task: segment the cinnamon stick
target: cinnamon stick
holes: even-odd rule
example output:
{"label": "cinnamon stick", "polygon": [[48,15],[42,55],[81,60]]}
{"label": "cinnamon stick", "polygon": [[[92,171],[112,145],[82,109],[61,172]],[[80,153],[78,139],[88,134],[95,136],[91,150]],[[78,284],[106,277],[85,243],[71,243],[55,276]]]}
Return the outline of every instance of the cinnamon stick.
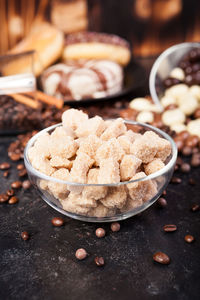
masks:
{"label": "cinnamon stick", "polygon": [[54,105],[58,108],[61,109],[63,106],[64,105],[64,101],[61,99],[59,99],[55,97],[48,95],[38,90],[36,92],[36,99],[41,101],[45,103],[50,105]]}
{"label": "cinnamon stick", "polygon": [[30,108],[37,109],[39,107],[39,103],[37,101],[33,100],[26,96],[19,94],[10,94],[11,98],[12,96],[14,100],[18,102],[26,105],[32,107]]}

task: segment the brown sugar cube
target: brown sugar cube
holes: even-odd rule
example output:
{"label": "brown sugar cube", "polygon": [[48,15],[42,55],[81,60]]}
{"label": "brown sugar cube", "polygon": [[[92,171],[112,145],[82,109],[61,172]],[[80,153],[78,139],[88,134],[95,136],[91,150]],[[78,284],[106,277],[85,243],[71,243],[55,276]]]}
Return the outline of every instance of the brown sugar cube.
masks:
{"label": "brown sugar cube", "polygon": [[156,142],[154,138],[153,140],[144,135],[135,140],[131,147],[131,154],[142,160],[143,163],[147,163],[151,162],[154,158],[157,152],[157,140]]}
{"label": "brown sugar cube", "polygon": [[133,177],[136,173],[137,169],[139,168],[142,163],[142,161],[133,155],[125,155],[122,160],[120,164],[120,171],[121,181],[126,181]]}
{"label": "brown sugar cube", "polygon": [[125,134],[126,130],[126,127],[123,121],[123,119],[119,118],[115,120],[110,124],[110,125],[103,133],[101,136],[101,139],[105,141],[107,141],[111,139],[112,138],[116,138],[120,136],[121,135]]}
{"label": "brown sugar cube", "polygon": [[76,129],[76,133],[77,137],[86,137],[90,135],[91,134],[93,134],[97,136],[100,136],[105,129],[106,127],[104,121],[101,117],[97,116],[92,118],[84,122],[79,124],[78,128]]}
{"label": "brown sugar cube", "polygon": [[50,149],[49,149],[51,157],[58,156],[60,156],[68,159],[74,156],[75,155],[78,148],[78,146],[75,140],[69,136],[58,136],[52,133],[50,143]]}
{"label": "brown sugar cube", "polygon": [[165,165],[161,159],[159,158],[155,158],[154,160],[149,163],[145,165],[144,164],[144,169],[146,174],[149,175],[158,171],[162,169]]}
{"label": "brown sugar cube", "polygon": [[61,201],[61,203],[63,207],[63,209],[69,212],[73,213],[82,214],[80,215],[85,215],[89,212],[91,208],[87,207],[82,207],[84,206],[77,205],[77,201],[76,203],[74,203],[73,198],[77,200],[78,201],[77,199],[78,199],[76,194],[75,193],[73,197],[72,196],[68,197],[65,199]]}
{"label": "brown sugar cube", "polygon": [[97,149],[102,145],[102,141],[96,135],[92,134],[85,138],[80,141],[80,145],[78,150],[77,153],[77,154],[81,152],[85,153],[89,156],[94,159],[96,154]]}
{"label": "brown sugar cube", "polygon": [[44,174],[49,176],[56,170],[50,165],[50,161],[46,158],[43,157],[42,154],[37,154],[37,156],[35,156],[31,163],[32,163],[32,166],[36,169],[42,173],[44,173]]}
{"label": "brown sugar cube", "polygon": [[101,184],[117,183],[120,182],[120,178],[119,163],[115,160],[112,158],[107,158],[109,159],[105,159],[100,162],[100,169],[98,177],[98,183]]}
{"label": "brown sugar cube", "polygon": [[67,109],[62,115],[62,122],[64,127],[69,127],[73,130],[76,130],[78,126],[81,126],[81,124],[88,120],[88,115],[84,113],[80,110],[74,109]]}
{"label": "brown sugar cube", "polygon": [[132,210],[142,205],[143,205],[143,201],[142,199],[134,200],[129,197],[128,198],[125,204],[120,210],[122,212],[127,212]]}
{"label": "brown sugar cube", "polygon": [[[60,199],[64,199],[68,196],[66,195],[70,192],[68,192],[68,188],[67,184],[58,183],[58,182],[49,181],[48,184],[48,188],[52,194],[53,194],[55,198]],[[68,169],[62,168],[54,172],[51,176],[57,179],[63,180],[65,181],[69,181],[69,173]]]}
{"label": "brown sugar cube", "polygon": [[[82,194],[84,198],[95,199],[93,200],[98,200],[105,197],[107,193],[107,190],[108,188],[104,186],[86,186],[88,187],[84,187]],[[95,168],[94,169],[90,169],[88,173],[87,182],[89,184],[93,184],[98,183],[99,169]]]}
{"label": "brown sugar cube", "polygon": [[155,157],[158,158],[159,158],[164,162],[171,153],[171,147],[170,142],[165,139],[162,138],[158,135],[152,131],[148,131],[144,133],[144,137],[148,138],[151,141],[157,145],[157,151]]}
{"label": "brown sugar cube", "polygon": [[132,144],[136,139],[141,137],[142,135],[138,133],[133,132],[135,131],[129,130],[125,133],[125,135],[129,140]]}
{"label": "brown sugar cube", "polygon": [[143,201],[146,202],[148,201],[157,194],[157,185],[155,181],[153,180],[148,180],[147,183],[147,189],[146,193],[143,198]]}
{"label": "brown sugar cube", "polygon": [[43,157],[48,158],[50,157],[49,146],[50,139],[50,135],[46,132],[44,133],[40,136],[37,139],[34,144],[34,148],[38,150],[36,151],[41,153]]}
{"label": "brown sugar cube", "polygon": [[93,208],[97,206],[97,201],[96,201],[93,199],[84,197],[82,194],[78,195],[75,194],[71,192],[70,193],[68,197],[68,200],[72,202],[75,205],[88,208]]}
{"label": "brown sugar cube", "polygon": [[87,179],[87,173],[89,169],[93,165],[94,161],[94,160],[90,158],[87,154],[83,153],[79,153],[76,157],[73,163],[73,165],[70,174],[71,178],[71,182],[72,181],[80,183],[86,183]]}
{"label": "brown sugar cube", "polygon": [[[139,181],[135,182],[132,183],[128,184],[127,185],[128,191],[130,196],[132,200],[137,201],[142,200],[144,197],[148,189],[148,181]],[[139,172],[130,179],[133,180],[134,180],[146,177],[146,174],[143,172]]]}
{"label": "brown sugar cube", "polygon": [[129,139],[126,135],[123,135],[119,137],[118,136],[117,140],[121,146],[125,153],[126,154],[130,154],[130,151],[132,143],[131,143]]}
{"label": "brown sugar cube", "polygon": [[64,158],[60,156],[55,156],[50,159],[50,164],[52,167],[59,168],[64,168],[71,169],[71,168],[73,164],[74,163],[66,158]]}
{"label": "brown sugar cube", "polygon": [[90,216],[99,217],[99,218],[107,216],[110,213],[108,212],[112,213],[112,211],[114,216],[115,213],[113,212],[116,212],[109,209],[103,205],[102,204],[98,204],[96,208],[91,209],[88,215]]}
{"label": "brown sugar cube", "polygon": [[110,158],[112,158],[118,162],[120,162],[125,153],[119,142],[118,142],[116,138],[113,138],[108,141],[103,142],[103,144],[97,149],[96,156],[96,162],[98,166],[100,164],[102,160]]}
{"label": "brown sugar cube", "polygon": [[107,196],[103,199],[100,200],[103,205],[109,208],[122,208],[125,204],[127,198],[127,194],[126,191],[125,186],[121,185],[122,186],[114,187],[110,187],[108,188],[108,192]]}

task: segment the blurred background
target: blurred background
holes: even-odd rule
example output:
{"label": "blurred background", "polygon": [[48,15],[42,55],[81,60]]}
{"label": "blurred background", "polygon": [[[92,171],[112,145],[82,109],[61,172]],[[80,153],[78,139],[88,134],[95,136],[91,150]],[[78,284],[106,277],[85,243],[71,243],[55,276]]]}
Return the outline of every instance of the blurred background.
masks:
{"label": "blurred background", "polygon": [[200,19],[199,15],[200,9],[200,0],[125,0],[121,1],[113,0],[31,0],[0,0],[0,55],[4,54],[10,49],[19,41],[28,34],[34,22],[42,20],[47,20],[66,33],[89,30],[92,31],[104,32],[117,34],[131,42],[133,55],[139,57],[148,57],[157,55],[165,49],[174,44],[187,41],[200,41]]}

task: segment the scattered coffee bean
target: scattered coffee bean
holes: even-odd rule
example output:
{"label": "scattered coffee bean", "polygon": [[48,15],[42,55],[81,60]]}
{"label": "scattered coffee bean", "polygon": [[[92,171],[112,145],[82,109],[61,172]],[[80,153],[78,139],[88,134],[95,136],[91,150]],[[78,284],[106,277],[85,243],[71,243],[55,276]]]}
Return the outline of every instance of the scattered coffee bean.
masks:
{"label": "scattered coffee bean", "polygon": [[9,171],[5,171],[3,174],[4,177],[7,178],[9,174]]}
{"label": "scattered coffee bean", "polygon": [[183,146],[182,153],[184,156],[190,156],[192,153],[192,148],[188,146],[185,146],[184,148]]}
{"label": "scattered coffee bean", "polygon": [[23,169],[18,172],[19,177],[23,177],[28,174],[27,173],[26,169]]}
{"label": "scattered coffee bean", "polygon": [[196,204],[194,204],[191,206],[191,210],[194,212],[199,211],[200,209],[200,205]]}
{"label": "scattered coffee bean", "polygon": [[17,170],[21,170],[25,169],[25,168],[24,164],[18,164],[17,166]]}
{"label": "scattered coffee bean", "polygon": [[180,166],[180,170],[184,173],[187,173],[191,171],[191,167],[188,163],[184,163]]}
{"label": "scattered coffee bean", "polygon": [[157,204],[159,208],[163,208],[167,206],[167,202],[165,198],[161,197],[157,200]]}
{"label": "scattered coffee bean", "polygon": [[19,199],[15,196],[13,196],[9,199],[8,203],[11,204],[15,204],[19,202]]}
{"label": "scattered coffee bean", "polygon": [[29,239],[29,235],[27,231],[25,231],[21,233],[21,238],[26,241],[27,240]]}
{"label": "scattered coffee bean", "polygon": [[64,224],[64,220],[60,217],[54,217],[51,221],[54,226],[59,227],[63,225]]}
{"label": "scattered coffee bean", "polygon": [[176,164],[180,166],[181,165],[183,164],[183,161],[180,156],[178,156],[176,162]]}
{"label": "scattered coffee bean", "polygon": [[187,235],[185,236],[185,240],[187,243],[191,243],[195,240],[193,236],[191,235]]}
{"label": "scattered coffee bean", "polygon": [[6,194],[10,197],[14,195],[14,190],[12,189],[8,190],[7,190]]}
{"label": "scattered coffee bean", "polygon": [[178,137],[175,137],[174,140],[175,143],[179,152],[183,149],[184,145],[184,141]]}
{"label": "scattered coffee bean", "polygon": [[9,198],[8,195],[4,194],[0,194],[0,203],[2,203],[7,202]]}
{"label": "scattered coffee bean", "polygon": [[172,224],[168,224],[170,225],[165,225],[163,228],[164,231],[167,232],[173,232],[177,230],[177,226]]}
{"label": "scattered coffee bean", "polygon": [[9,156],[12,161],[17,161],[21,159],[21,154],[19,153],[11,153],[10,156]]}
{"label": "scattered coffee bean", "polygon": [[95,260],[96,265],[100,267],[103,266],[104,266],[105,262],[104,263],[104,258],[102,257],[95,257],[94,262]]}
{"label": "scattered coffee bean", "polygon": [[177,177],[172,177],[171,182],[172,183],[178,184],[182,182],[181,178]]}
{"label": "scattered coffee bean", "polygon": [[111,224],[111,230],[114,232],[118,232],[120,229],[120,224],[117,222],[115,222]]}
{"label": "scattered coffee bean", "polygon": [[168,264],[170,263],[170,259],[168,255],[162,252],[158,252],[153,255],[153,260],[161,264],[169,265]]}
{"label": "scattered coffee bean", "polygon": [[198,153],[199,151],[198,147],[194,147],[192,150],[192,154]]}
{"label": "scattered coffee bean", "polygon": [[10,168],[11,167],[9,163],[5,162],[3,163],[1,163],[0,166],[0,170],[6,170]]}
{"label": "scattered coffee bean", "polygon": [[166,196],[167,192],[165,189],[162,194],[164,196]]}
{"label": "scattered coffee bean", "polygon": [[188,182],[189,182],[190,185],[196,185],[196,181],[192,178],[190,178]]}
{"label": "scattered coffee bean", "polygon": [[193,167],[197,167],[200,166],[200,157],[199,153],[196,153],[192,155],[191,164]]}
{"label": "scattered coffee bean", "polygon": [[16,181],[12,183],[11,186],[12,188],[16,189],[21,188],[22,184],[22,182],[20,181]]}
{"label": "scattered coffee bean", "polygon": [[31,186],[31,182],[29,180],[25,180],[24,182],[23,180],[22,186],[25,190],[30,188]]}
{"label": "scattered coffee bean", "polygon": [[189,132],[186,130],[183,131],[178,134],[178,136],[179,138],[185,140],[190,136]]}
{"label": "scattered coffee bean", "polygon": [[78,260],[82,260],[86,258],[87,257],[87,253],[85,249],[81,248],[77,250],[75,254],[75,255]]}
{"label": "scattered coffee bean", "polygon": [[104,229],[102,228],[97,228],[95,232],[96,236],[99,238],[100,238],[104,237],[106,233]]}
{"label": "scattered coffee bean", "polygon": [[186,140],[186,143],[185,141],[186,146],[194,148],[195,147],[198,145],[199,140],[198,136],[193,135],[189,136]]}

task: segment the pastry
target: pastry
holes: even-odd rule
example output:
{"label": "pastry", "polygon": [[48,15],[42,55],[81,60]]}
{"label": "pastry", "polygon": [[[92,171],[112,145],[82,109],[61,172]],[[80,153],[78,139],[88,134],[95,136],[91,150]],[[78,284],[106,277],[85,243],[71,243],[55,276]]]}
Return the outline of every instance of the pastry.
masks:
{"label": "pastry", "polygon": [[66,62],[67,60],[94,59],[105,59],[112,60],[124,66],[128,64],[130,60],[131,56],[129,44],[127,41],[117,36],[103,33],[91,32],[76,33],[68,35],[65,40],[65,45],[63,53],[63,58]]}
{"label": "pastry", "polygon": [[[37,76],[47,67],[56,61],[61,55],[63,47],[63,43],[64,39],[63,37],[63,33],[48,23],[44,22],[35,24],[32,28],[28,36],[18,43],[14,48],[9,51],[9,54],[17,54],[25,52],[31,50],[35,50],[33,65],[33,70],[35,75]],[[5,65],[3,69],[1,70],[4,76],[11,75],[19,73],[30,73],[31,67],[31,63],[30,56],[25,55],[20,57]]]}
{"label": "pastry", "polygon": [[65,99],[66,100],[80,100],[86,98],[100,98],[109,95],[118,93],[121,90],[123,82],[123,70],[121,66],[116,63],[112,61],[106,60],[92,60],[88,61],[83,61],[78,63],[72,62],[65,64],[58,64],[51,67],[44,71],[42,75],[41,80],[44,92],[50,95]]}

